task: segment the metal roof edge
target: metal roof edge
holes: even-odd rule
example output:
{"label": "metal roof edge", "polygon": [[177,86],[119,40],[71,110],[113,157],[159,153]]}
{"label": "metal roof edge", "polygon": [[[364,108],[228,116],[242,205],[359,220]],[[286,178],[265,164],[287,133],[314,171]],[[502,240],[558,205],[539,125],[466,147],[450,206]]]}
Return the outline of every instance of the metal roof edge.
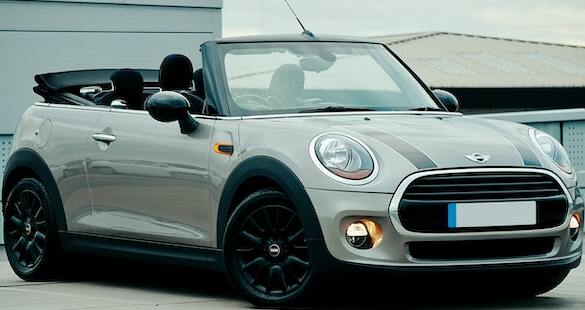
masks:
{"label": "metal roof edge", "polygon": [[[508,38],[490,36],[460,33],[441,31],[437,31],[435,32],[422,32],[417,35],[417,33],[413,33],[411,37],[391,42],[383,42],[388,45],[394,45],[411,41],[424,39],[430,37],[442,35],[446,35],[461,36],[473,38],[483,39],[504,41],[521,43],[542,45],[553,46],[568,47],[573,48],[585,49],[585,46],[574,45],[570,44],[554,43],[539,41],[527,40]],[[392,36],[373,36],[370,38],[381,40],[387,39],[391,39]]]}
{"label": "metal roof edge", "polygon": [[[444,34],[448,34],[445,32],[440,32],[436,31],[438,32],[425,32],[411,33],[391,35],[383,36],[385,35],[375,36],[371,36],[372,39],[378,40],[386,44],[387,45],[392,45],[421,39],[425,38],[439,35]],[[384,42],[385,39],[390,39],[394,36],[398,37],[399,36],[408,36],[410,35],[412,36],[408,37],[394,41],[390,42]]]}

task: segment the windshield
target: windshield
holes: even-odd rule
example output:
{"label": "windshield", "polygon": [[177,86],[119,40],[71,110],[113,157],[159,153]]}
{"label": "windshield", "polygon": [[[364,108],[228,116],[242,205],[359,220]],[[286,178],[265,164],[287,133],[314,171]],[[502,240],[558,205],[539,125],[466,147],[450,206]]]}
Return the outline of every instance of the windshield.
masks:
{"label": "windshield", "polygon": [[439,108],[423,87],[382,45],[362,43],[296,42],[273,42],[269,43],[236,43],[219,45],[229,91],[228,101],[231,115],[238,116],[270,114],[316,112],[432,110]]}

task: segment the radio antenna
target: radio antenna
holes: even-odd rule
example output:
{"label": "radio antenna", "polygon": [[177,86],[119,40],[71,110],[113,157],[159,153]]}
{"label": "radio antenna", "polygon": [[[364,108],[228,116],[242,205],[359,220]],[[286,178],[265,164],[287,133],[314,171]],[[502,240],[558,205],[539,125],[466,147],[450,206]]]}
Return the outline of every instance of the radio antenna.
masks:
{"label": "radio antenna", "polygon": [[315,36],[311,31],[307,30],[303,24],[300,19],[297,15],[292,7],[289,3],[288,0],[284,0],[289,9],[292,13],[301,27],[303,31],[302,33],[307,36],[312,37],[314,38]]}

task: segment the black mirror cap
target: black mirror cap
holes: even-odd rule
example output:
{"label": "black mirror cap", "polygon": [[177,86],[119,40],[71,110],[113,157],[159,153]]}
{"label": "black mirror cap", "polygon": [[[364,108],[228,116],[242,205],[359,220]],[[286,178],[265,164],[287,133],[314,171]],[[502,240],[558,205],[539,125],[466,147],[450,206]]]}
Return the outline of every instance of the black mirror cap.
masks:
{"label": "black mirror cap", "polygon": [[167,122],[178,121],[182,134],[189,134],[195,131],[198,127],[198,122],[189,114],[189,101],[181,94],[171,91],[161,91],[149,97],[146,101],[146,109],[155,120],[163,122]]}
{"label": "black mirror cap", "polygon": [[436,89],[432,91],[433,93],[439,100],[449,112],[457,112],[459,109],[459,103],[457,98],[451,93],[447,91],[439,89]]}

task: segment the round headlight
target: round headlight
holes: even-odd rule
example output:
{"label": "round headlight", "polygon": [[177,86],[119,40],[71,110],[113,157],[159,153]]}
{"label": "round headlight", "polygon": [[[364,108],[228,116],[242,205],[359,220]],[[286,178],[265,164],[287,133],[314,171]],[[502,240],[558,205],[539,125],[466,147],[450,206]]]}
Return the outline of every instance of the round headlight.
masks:
{"label": "round headlight", "polygon": [[364,184],[370,181],[375,177],[378,168],[374,158],[367,146],[361,142],[346,135],[334,133],[320,135],[312,141],[310,149],[311,156],[317,166],[327,175],[341,182],[355,185]]}
{"label": "round headlight", "polygon": [[531,129],[530,134],[532,140],[534,144],[538,146],[541,151],[552,161],[560,168],[567,173],[570,174],[573,172],[571,163],[569,157],[567,153],[563,147],[556,139],[549,135],[539,130],[535,129]]}

